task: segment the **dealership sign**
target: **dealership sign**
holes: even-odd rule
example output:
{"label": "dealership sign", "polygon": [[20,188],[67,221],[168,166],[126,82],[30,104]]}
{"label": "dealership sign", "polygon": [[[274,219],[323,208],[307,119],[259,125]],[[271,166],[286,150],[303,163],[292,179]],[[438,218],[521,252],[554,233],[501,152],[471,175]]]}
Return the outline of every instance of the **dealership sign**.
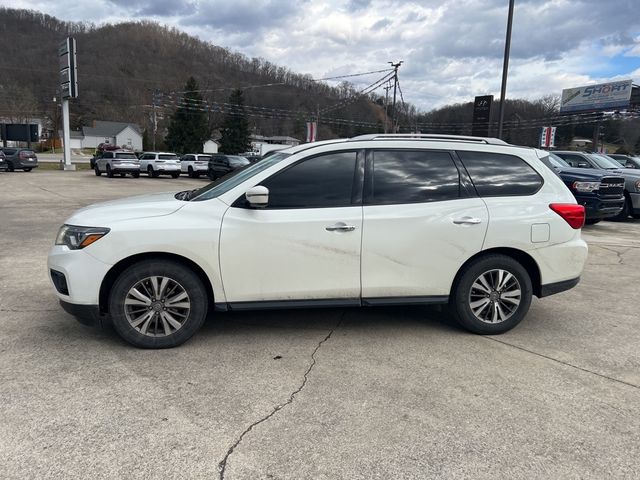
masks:
{"label": "dealership sign", "polygon": [[562,93],[560,112],[567,113],[629,107],[632,88],[632,79],[606,83],[565,89]]}

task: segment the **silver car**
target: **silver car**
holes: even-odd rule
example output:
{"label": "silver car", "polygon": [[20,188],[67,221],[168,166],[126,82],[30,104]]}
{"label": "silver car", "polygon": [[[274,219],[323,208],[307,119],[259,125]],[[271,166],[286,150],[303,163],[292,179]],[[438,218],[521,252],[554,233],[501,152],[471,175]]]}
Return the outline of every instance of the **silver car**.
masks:
{"label": "silver car", "polygon": [[140,164],[138,159],[133,152],[125,150],[116,150],[114,151],[105,151],[102,155],[102,157],[96,160],[94,169],[96,176],[100,176],[104,171],[109,179],[118,174],[123,177],[129,174],[134,178],[138,178],[140,174]]}

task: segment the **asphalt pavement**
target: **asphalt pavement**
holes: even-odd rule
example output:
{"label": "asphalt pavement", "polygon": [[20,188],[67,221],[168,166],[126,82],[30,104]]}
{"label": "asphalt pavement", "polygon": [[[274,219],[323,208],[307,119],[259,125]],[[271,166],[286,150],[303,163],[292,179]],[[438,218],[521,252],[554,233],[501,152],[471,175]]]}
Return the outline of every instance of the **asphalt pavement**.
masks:
{"label": "asphalt pavement", "polygon": [[640,256],[640,221],[604,222],[583,229],[591,250],[581,284],[569,292],[533,301],[529,315],[516,329],[497,337],[476,336],[460,329],[436,308],[326,309],[215,314],[192,340],[177,349],[154,351],[136,350],[110,332],[80,325],[59,307],[47,276],[46,256],[60,225],[76,209],[98,201],[156,191],[183,190],[207,183],[204,179],[97,178],[89,171],[37,171],[0,174],[0,479],[46,478],[297,479],[553,478],[566,479],[638,478],[640,467],[640,334],[638,308]]}

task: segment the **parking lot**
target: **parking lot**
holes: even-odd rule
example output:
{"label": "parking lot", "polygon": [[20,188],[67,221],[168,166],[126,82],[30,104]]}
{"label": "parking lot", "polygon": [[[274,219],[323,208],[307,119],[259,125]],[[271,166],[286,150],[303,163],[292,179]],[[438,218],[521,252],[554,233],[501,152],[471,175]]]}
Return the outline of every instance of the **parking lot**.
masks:
{"label": "parking lot", "polygon": [[636,478],[640,469],[640,335],[637,292],[640,279],[640,221],[604,222],[583,229],[591,250],[582,281],[574,290],[533,302],[530,313],[520,326],[502,336],[482,337],[461,330],[436,308],[328,309],[215,314],[189,342],[177,349],[150,351],[134,349],[111,332],[81,325],[59,307],[47,276],[46,256],[59,227],[74,210],[98,201],[158,191],[183,190],[206,184],[204,179],[97,178],[91,171],[0,173],[0,456],[0,478],[224,478],[228,479],[553,478]]}

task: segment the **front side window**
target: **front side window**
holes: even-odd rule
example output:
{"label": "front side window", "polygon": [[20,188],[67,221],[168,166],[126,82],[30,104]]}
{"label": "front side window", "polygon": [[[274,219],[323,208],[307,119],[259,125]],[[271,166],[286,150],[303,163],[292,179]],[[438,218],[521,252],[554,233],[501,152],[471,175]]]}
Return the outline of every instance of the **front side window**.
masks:
{"label": "front side window", "polygon": [[456,199],[460,197],[460,181],[459,172],[450,154],[445,152],[423,150],[409,151],[395,150],[382,150],[373,152],[372,180],[367,181],[368,186],[365,203],[378,205],[420,203]]}
{"label": "front side window", "polygon": [[512,155],[484,152],[459,151],[458,154],[469,174],[478,194],[482,197],[511,196],[532,195],[540,189],[543,183],[542,178],[529,164],[519,157]]}
{"label": "front side window", "polygon": [[336,207],[351,206],[357,153],[355,151],[330,153],[310,158],[277,173],[260,183],[269,189],[269,203],[267,208],[274,209],[303,208]]}

